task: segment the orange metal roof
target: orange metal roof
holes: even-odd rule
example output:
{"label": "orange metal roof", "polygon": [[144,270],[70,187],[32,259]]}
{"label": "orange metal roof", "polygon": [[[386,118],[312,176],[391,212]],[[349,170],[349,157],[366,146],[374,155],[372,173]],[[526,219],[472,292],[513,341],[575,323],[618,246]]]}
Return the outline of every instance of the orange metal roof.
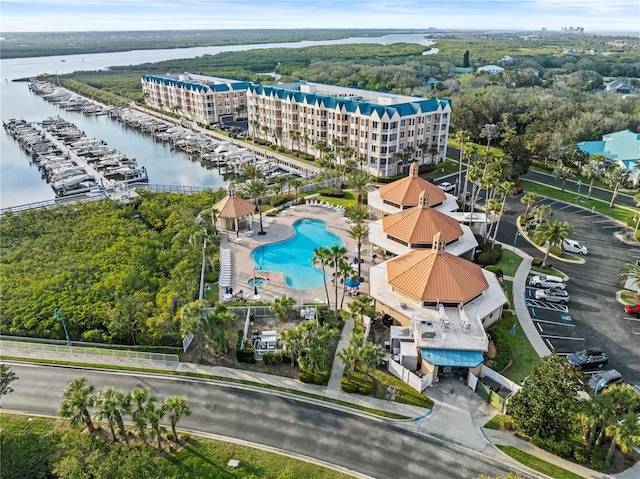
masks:
{"label": "orange metal roof", "polygon": [[255,205],[237,196],[226,196],[214,205],[214,209],[218,210],[218,217],[223,218],[239,218],[251,215],[255,210]]}
{"label": "orange metal roof", "polygon": [[437,301],[455,303],[464,303],[474,298],[489,287],[480,266],[467,260],[435,248],[434,249],[413,251],[388,261],[387,266],[387,277],[389,284],[401,292],[420,301]]}
{"label": "orange metal roof", "polygon": [[458,221],[450,216],[428,207],[424,206],[416,206],[418,207],[403,210],[397,213],[383,217],[382,222],[384,232],[389,235],[411,244],[428,244],[432,243],[434,237],[439,231],[443,240],[447,243],[463,235],[463,231]]}
{"label": "orange metal roof", "polygon": [[442,189],[422,178],[418,176],[411,175],[383,186],[379,188],[381,198],[392,203],[408,207],[419,205],[419,198],[422,191],[424,191],[430,205],[436,205],[442,203],[446,199],[446,195]]}

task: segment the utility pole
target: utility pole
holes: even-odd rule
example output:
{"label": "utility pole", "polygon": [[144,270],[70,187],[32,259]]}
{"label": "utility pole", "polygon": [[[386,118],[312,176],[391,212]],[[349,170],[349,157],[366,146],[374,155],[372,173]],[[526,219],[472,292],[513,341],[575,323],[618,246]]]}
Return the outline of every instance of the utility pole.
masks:
{"label": "utility pole", "polygon": [[56,307],[54,310],[54,319],[61,319],[66,338],[67,346],[71,346],[71,341],[69,337],[64,317],[60,308]]}

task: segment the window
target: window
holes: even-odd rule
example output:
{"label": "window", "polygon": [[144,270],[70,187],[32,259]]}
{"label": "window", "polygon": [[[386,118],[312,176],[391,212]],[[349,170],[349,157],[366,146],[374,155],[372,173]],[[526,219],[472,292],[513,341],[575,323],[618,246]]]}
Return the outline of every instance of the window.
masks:
{"label": "window", "polygon": [[382,130],[385,131],[383,130],[388,130],[389,124],[387,122],[383,122],[385,123],[382,123]]}
{"label": "window", "polygon": [[371,137],[374,141],[378,139],[378,134],[376,133],[372,133]]}
{"label": "window", "polygon": [[406,132],[402,131],[400,133],[400,139],[406,138],[405,137],[405,133]]}
{"label": "window", "polygon": [[384,142],[388,141],[388,135],[384,134],[383,134],[381,138],[382,141]]}
{"label": "window", "polygon": [[430,133],[431,131],[431,126],[426,126],[425,129],[425,133]]}
{"label": "window", "polygon": [[406,120],[404,119],[403,118],[400,122],[400,126],[402,127],[406,126]]}

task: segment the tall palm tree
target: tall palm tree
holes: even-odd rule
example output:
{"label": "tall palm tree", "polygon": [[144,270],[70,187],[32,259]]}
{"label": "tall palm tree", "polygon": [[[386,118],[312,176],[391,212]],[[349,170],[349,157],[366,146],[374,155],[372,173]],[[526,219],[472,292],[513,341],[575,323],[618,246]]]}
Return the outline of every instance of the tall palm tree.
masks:
{"label": "tall palm tree", "polygon": [[466,201],[467,195],[468,177],[471,167],[472,162],[477,156],[477,152],[478,150],[476,144],[472,144],[467,148],[466,148],[463,154],[463,158],[466,157],[467,162],[466,169],[467,173],[465,176],[464,184],[461,195],[462,195],[464,201]]}
{"label": "tall palm tree", "polygon": [[524,194],[520,200],[522,204],[526,205],[526,208],[524,216],[524,221],[526,222],[528,218],[528,214],[530,207],[536,203],[539,199],[538,195],[537,194],[532,192],[527,192],[529,193]]}
{"label": "tall palm tree", "polygon": [[180,319],[180,330],[182,335],[185,336],[192,333],[196,341],[198,352],[198,356],[201,360],[203,356],[204,341],[202,329],[203,325],[202,321],[206,314],[207,301],[203,300],[199,300],[188,303],[180,309],[178,316]]}
{"label": "tall palm tree", "polygon": [[96,416],[100,419],[106,419],[111,430],[114,442],[117,441],[113,424],[117,424],[120,434],[128,445],[128,437],[124,425],[122,414],[130,414],[130,395],[120,390],[115,389],[111,386],[105,386],[98,394],[95,401],[96,411]]}
{"label": "tall palm tree", "polygon": [[302,139],[304,144],[304,149],[305,149],[304,153],[306,154],[308,151],[308,142],[310,138],[308,134],[306,134],[306,133],[302,135]]}
{"label": "tall palm tree", "polygon": [[161,440],[162,440],[160,423],[165,415],[166,411],[164,405],[156,406],[155,401],[149,400],[145,412],[147,417],[150,425],[155,432],[157,437],[158,449],[162,450]]}
{"label": "tall palm tree", "polygon": [[507,198],[512,197],[515,185],[513,182],[507,181],[502,183],[497,187],[497,191],[501,198],[500,203],[497,209],[498,216],[498,220],[494,232],[492,244],[492,249],[495,245],[495,240],[497,236],[499,226],[502,215],[505,211]]}
{"label": "tall palm tree", "polygon": [[354,148],[350,146],[341,146],[340,149],[341,157],[344,163],[343,168],[343,176],[347,174],[347,169],[350,165],[353,166],[353,163],[349,160],[351,160],[355,152]]}
{"label": "tall palm tree", "polygon": [[289,187],[294,189],[295,196],[294,200],[297,204],[298,194],[298,190],[304,183],[303,179],[297,178],[290,178],[289,181]]}
{"label": "tall palm tree", "polygon": [[295,359],[301,354],[303,345],[302,329],[295,327],[284,331],[280,334],[280,338],[284,346],[286,351],[289,353],[291,361],[291,367],[295,366]]}
{"label": "tall palm tree", "polygon": [[340,310],[344,309],[343,308],[344,301],[346,294],[346,283],[347,279],[351,279],[355,278],[355,273],[352,266],[349,262],[343,260],[339,261],[338,268],[338,273],[336,277],[338,277],[342,284],[342,295],[340,305]]}
{"label": "tall palm tree", "polygon": [[562,240],[569,238],[572,232],[573,228],[568,222],[554,221],[550,221],[538,226],[533,234],[533,238],[535,242],[542,245],[548,241],[548,244],[543,261],[543,265],[546,265],[549,253],[552,246],[561,243]]}
{"label": "tall palm tree", "polygon": [[623,267],[621,271],[620,275],[623,279],[623,284],[626,284],[627,280],[631,278],[631,286],[640,286],[640,265],[637,263],[626,263]]}
{"label": "tall palm tree", "polygon": [[347,375],[347,381],[351,381],[351,374],[356,368],[358,357],[359,352],[356,346],[350,343],[349,346],[338,351],[336,355],[342,362],[344,364]]}
{"label": "tall palm tree", "polygon": [[581,173],[585,176],[590,180],[589,188],[587,196],[587,200],[591,198],[592,190],[595,180],[602,178],[603,175],[606,169],[605,162],[604,163],[605,157],[601,154],[596,154],[591,156],[588,162],[581,166]]}
{"label": "tall palm tree", "polygon": [[329,353],[323,345],[318,344],[314,344],[306,351],[305,355],[300,357],[300,364],[302,368],[316,374],[326,369],[327,361]]}
{"label": "tall palm tree", "polygon": [[534,217],[538,224],[542,224],[543,219],[553,216],[553,211],[550,205],[542,204],[533,208],[532,213]]}
{"label": "tall palm tree", "polygon": [[327,276],[325,268],[330,262],[330,252],[328,248],[323,246],[324,247],[316,248],[313,251],[312,263],[315,265],[320,264],[322,269],[323,277],[323,281],[325,289],[327,300],[327,306],[330,307],[330,303],[327,282]]}
{"label": "tall palm tree", "polygon": [[[470,139],[470,135],[469,131],[465,130],[459,130],[454,135],[454,139],[459,145],[459,160],[458,183],[458,195],[461,196],[461,191],[460,187],[462,184],[462,168],[464,153],[466,146]],[[464,201],[464,193],[462,193],[462,201]]]}
{"label": "tall palm tree", "polygon": [[627,186],[630,174],[630,170],[619,164],[606,169],[603,179],[606,185],[612,189],[612,195],[609,207],[614,208],[615,200],[621,188]]}
{"label": "tall palm tree", "polygon": [[624,453],[628,453],[634,447],[640,445],[640,427],[636,413],[630,412],[623,416],[620,421],[613,421],[606,426],[605,430],[607,435],[611,440],[610,446],[606,457],[605,466],[609,468],[616,446]]}
{"label": "tall palm tree", "polygon": [[558,162],[558,165],[554,168],[553,172],[554,178],[562,180],[561,192],[564,192],[566,179],[574,176],[572,170],[568,167],[563,165],[562,162]]}
{"label": "tall palm tree", "polygon": [[487,141],[487,146],[486,151],[489,151],[490,144],[493,139],[499,138],[500,134],[500,130],[498,125],[494,124],[484,124],[479,135],[481,138],[485,138]]}
{"label": "tall palm tree", "polygon": [[338,320],[338,286],[341,263],[345,261],[347,252],[347,249],[338,245],[334,243],[329,250],[329,264],[334,268],[334,272],[335,302],[335,319]]}
{"label": "tall palm tree", "polygon": [[277,146],[278,144],[278,139],[282,140],[283,127],[281,126],[276,126],[274,129],[274,137],[276,141]]}
{"label": "tall palm tree", "polygon": [[131,400],[136,409],[132,413],[132,418],[134,423],[138,429],[145,444],[147,443],[146,430],[148,423],[146,412],[146,408],[149,401],[155,401],[155,397],[151,395],[149,388],[145,387],[146,388],[136,388],[131,394]]}
{"label": "tall palm tree", "polygon": [[87,381],[87,377],[79,377],[69,381],[67,387],[63,392],[63,398],[58,411],[60,417],[69,419],[72,426],[77,428],[81,425],[85,425],[91,433],[95,430],[89,411],[89,407],[93,406],[94,398],[95,386]]}
{"label": "tall palm tree", "polygon": [[368,172],[360,170],[356,170],[348,175],[348,184],[349,188],[353,189],[356,194],[357,200],[357,204],[362,204],[365,202],[363,200],[367,190],[367,187],[371,181],[371,176]]}
{"label": "tall palm tree", "polygon": [[[603,394],[590,396],[590,399],[581,403],[581,410],[579,414],[579,418],[589,430],[589,435],[586,439],[587,451],[589,453],[593,445],[598,427],[603,425],[605,419],[612,408],[608,397]],[[586,436],[584,432],[582,436]]]}
{"label": "tall palm tree", "polygon": [[324,159],[323,158],[327,144],[326,142],[322,140],[317,140],[314,146],[320,153],[320,159]]}
{"label": "tall palm tree", "polygon": [[367,342],[360,354],[362,362],[365,366],[365,379],[369,380],[370,369],[373,368],[375,369],[382,360],[384,355],[379,345]]}
{"label": "tall palm tree", "polygon": [[346,217],[350,219],[355,223],[359,225],[363,223],[370,215],[370,211],[368,206],[363,204],[355,204],[346,208],[345,213]]}
{"label": "tall palm tree", "polygon": [[171,396],[166,398],[163,405],[165,411],[168,414],[175,442],[180,443],[176,430],[176,423],[184,416],[190,416],[192,413],[189,404],[187,396]]}
{"label": "tall palm tree", "polygon": [[243,167],[242,172],[243,176],[249,180],[253,181],[261,177],[263,172],[262,173],[262,168],[254,163],[249,163]]}
{"label": "tall palm tree", "polygon": [[362,245],[363,241],[369,237],[370,231],[368,225],[361,224],[357,224],[351,227],[348,232],[349,236],[356,241],[357,250],[358,272],[358,278],[362,277],[361,276],[361,255]]}
{"label": "tall palm tree", "polygon": [[254,199],[258,208],[260,224],[260,230],[259,235],[263,235],[266,234],[263,229],[262,206],[262,198],[266,195],[267,191],[267,185],[263,181],[259,180],[252,180],[244,184],[242,190],[244,194],[253,199]]}
{"label": "tall palm tree", "polygon": [[374,312],[372,304],[372,298],[365,294],[360,294],[354,301],[350,302],[347,306],[350,314],[354,319],[354,321],[362,327],[363,325],[363,318],[365,314],[371,316]]}
{"label": "tall palm tree", "polygon": [[264,133],[265,139],[265,141],[267,137],[267,133],[269,132],[269,126],[267,125],[262,125],[260,128],[263,133]]}

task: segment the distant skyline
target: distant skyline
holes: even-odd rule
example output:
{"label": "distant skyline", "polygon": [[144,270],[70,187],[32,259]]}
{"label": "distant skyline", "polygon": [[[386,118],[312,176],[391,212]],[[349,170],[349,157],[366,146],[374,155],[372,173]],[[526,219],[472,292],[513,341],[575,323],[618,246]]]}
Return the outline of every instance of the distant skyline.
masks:
{"label": "distant skyline", "polygon": [[360,0],[0,0],[2,32],[87,31],[117,31],[150,30],[294,28],[422,29],[541,30],[559,31],[564,27],[583,27],[586,33],[615,32],[640,35],[640,0]]}

